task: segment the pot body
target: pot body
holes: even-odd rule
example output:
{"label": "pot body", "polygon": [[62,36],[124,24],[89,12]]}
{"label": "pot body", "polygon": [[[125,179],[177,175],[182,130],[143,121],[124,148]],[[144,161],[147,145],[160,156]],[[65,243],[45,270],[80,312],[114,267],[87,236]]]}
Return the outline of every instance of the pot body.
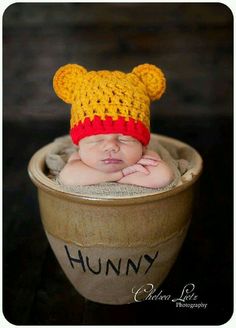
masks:
{"label": "pot body", "polygon": [[[39,202],[42,221],[47,237],[57,259],[69,280],[81,295],[93,301],[108,304],[124,304],[142,300],[146,298],[151,285],[158,288],[169,272],[175,261],[185,237],[192,215],[194,196],[197,179],[201,171],[201,157],[198,158],[198,171],[191,181],[169,191],[157,194],[152,194],[139,197],[127,197],[116,199],[111,198],[107,199],[90,198],[72,193],[61,191],[58,187],[54,186],[44,174],[44,160],[48,146],[38,152],[36,157],[32,158],[29,167],[29,173],[38,190]],[[178,140],[167,138],[169,142],[180,144]]]}

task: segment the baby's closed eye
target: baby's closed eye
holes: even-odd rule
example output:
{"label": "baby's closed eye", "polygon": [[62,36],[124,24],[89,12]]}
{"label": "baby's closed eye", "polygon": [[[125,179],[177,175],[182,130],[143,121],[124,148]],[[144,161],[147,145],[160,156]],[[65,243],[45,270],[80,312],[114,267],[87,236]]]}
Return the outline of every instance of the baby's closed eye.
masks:
{"label": "baby's closed eye", "polygon": [[104,139],[102,138],[93,138],[95,139],[90,139],[85,141],[86,144],[91,144],[91,145],[100,143],[104,141]]}
{"label": "baby's closed eye", "polygon": [[137,140],[133,138],[127,137],[119,137],[118,139],[120,142],[129,143],[137,142]]}

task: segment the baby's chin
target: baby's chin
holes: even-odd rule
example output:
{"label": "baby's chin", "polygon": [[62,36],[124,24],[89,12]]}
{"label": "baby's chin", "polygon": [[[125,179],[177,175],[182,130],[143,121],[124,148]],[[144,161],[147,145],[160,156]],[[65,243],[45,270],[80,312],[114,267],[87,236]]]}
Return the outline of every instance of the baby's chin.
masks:
{"label": "baby's chin", "polygon": [[96,168],[99,170],[105,173],[114,173],[119,171],[128,166],[123,163],[121,164],[105,164],[98,167]]}
{"label": "baby's chin", "polygon": [[111,166],[103,168],[102,168],[99,170],[105,173],[114,173],[119,171],[123,169],[125,167],[119,167],[119,169],[116,165],[115,168],[112,164]]}

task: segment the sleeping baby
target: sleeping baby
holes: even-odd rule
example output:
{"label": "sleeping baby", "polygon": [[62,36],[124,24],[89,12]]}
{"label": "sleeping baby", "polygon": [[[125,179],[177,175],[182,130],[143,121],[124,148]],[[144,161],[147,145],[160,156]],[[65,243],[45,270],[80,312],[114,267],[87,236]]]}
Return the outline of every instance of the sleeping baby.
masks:
{"label": "sleeping baby", "polygon": [[60,183],[67,185],[91,185],[106,182],[113,182],[136,185],[151,188],[160,188],[170,184],[174,177],[172,171],[156,152],[147,148],[150,140],[150,102],[160,98],[165,90],[165,79],[161,70],[153,65],[145,64],[135,67],[131,73],[126,74],[119,71],[87,71],[84,67],[74,64],[69,64],[62,67],[56,72],[53,82],[54,90],[59,97],[66,102],[72,104],[71,115],[71,128],[70,133],[73,143],[78,145],[78,152],[73,153],[59,175]]}

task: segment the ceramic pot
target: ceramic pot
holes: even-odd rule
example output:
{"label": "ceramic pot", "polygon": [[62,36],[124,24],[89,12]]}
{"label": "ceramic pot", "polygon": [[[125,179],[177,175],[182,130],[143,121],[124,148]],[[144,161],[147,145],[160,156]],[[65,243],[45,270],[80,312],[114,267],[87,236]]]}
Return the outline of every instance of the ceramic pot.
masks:
{"label": "ceramic pot", "polygon": [[42,221],[47,237],[52,249],[67,277],[80,294],[86,298],[96,302],[108,304],[124,304],[145,299],[152,286],[158,288],[168,274],[176,259],[187,232],[192,214],[196,183],[202,171],[202,159],[196,150],[181,141],[163,136],[152,134],[151,139],[153,146],[159,140],[178,152],[181,149],[188,150],[182,153],[192,157],[192,179],[168,191],[154,194],[150,189],[150,194],[131,197],[125,196],[121,198],[88,197],[71,192],[63,191],[61,187],[46,176],[45,171],[45,157],[54,145],[50,144],[42,148],[34,154],[30,161],[28,169],[30,177],[38,190],[38,196]]}

